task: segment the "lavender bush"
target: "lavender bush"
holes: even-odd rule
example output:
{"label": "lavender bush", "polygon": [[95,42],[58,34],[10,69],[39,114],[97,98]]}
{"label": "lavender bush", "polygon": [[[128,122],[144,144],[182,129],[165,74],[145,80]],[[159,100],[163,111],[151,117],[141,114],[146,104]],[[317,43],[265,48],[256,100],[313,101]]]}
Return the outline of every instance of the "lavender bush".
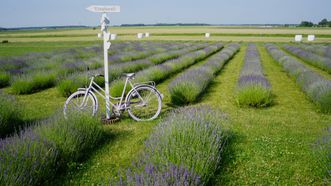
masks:
{"label": "lavender bush", "polygon": [[294,58],[287,55],[282,51],[278,48],[272,44],[266,44],[266,48],[273,58],[282,65],[286,72],[290,74],[296,81],[301,88],[310,98],[315,104],[319,106],[320,110],[323,112],[331,112],[331,81],[327,79],[305,66]]}
{"label": "lavender bush", "polygon": [[173,104],[180,105],[191,103],[197,100],[198,98],[204,91],[207,87],[209,83],[213,80],[215,75],[220,71],[227,62],[239,49],[241,45],[235,44],[228,44],[225,49],[209,58],[204,64],[196,68],[191,69],[185,72],[170,83],[168,87],[171,96],[171,100]]}
{"label": "lavender bush", "polygon": [[262,107],[269,106],[272,102],[271,86],[267,79],[265,78],[261,64],[260,56],[257,47],[253,44],[249,44],[247,48],[246,53],[244,60],[244,64],[241,71],[237,86],[236,99],[238,105],[243,106]]}
{"label": "lavender bush", "polygon": [[227,122],[224,114],[207,106],[200,106],[198,107],[189,107],[179,109],[173,112],[162,122],[155,128],[153,133],[145,143],[144,152],[138,162],[133,167],[127,171],[126,178],[119,181],[120,185],[200,185],[206,185],[210,179],[218,168],[222,157],[221,154],[227,139],[227,133],[224,127]]}
{"label": "lavender bush", "polygon": [[60,158],[59,162],[65,163],[71,161],[77,161],[86,154],[86,152],[96,146],[102,137],[103,133],[102,126],[99,120],[87,115],[78,114],[67,119],[64,119],[61,115],[54,118],[49,119],[46,123],[40,124],[35,130],[39,135],[55,144],[56,148],[59,152]]}
{"label": "lavender bush", "polygon": [[16,80],[14,82],[12,85],[12,89],[15,94],[29,94],[43,90],[54,86],[56,82],[56,78],[55,74],[47,72],[41,72],[31,75],[22,76]]}
{"label": "lavender bush", "polygon": [[98,120],[89,116],[79,114],[66,120],[60,116],[57,116],[48,120],[39,122],[38,124],[21,132],[20,135],[16,135],[12,137],[0,140],[0,185],[43,185],[51,181],[51,180],[57,171],[65,169],[70,162],[79,161],[82,157],[86,155],[88,151],[95,147],[102,138],[103,134],[102,126]]}
{"label": "lavender bush", "polygon": [[0,185],[39,185],[46,182],[53,177],[57,169],[57,164],[58,152],[55,147],[53,143],[49,142],[47,139],[43,138],[37,134],[31,129],[25,131],[20,133],[20,135],[16,135],[12,137],[0,140]]}
{"label": "lavender bush", "polygon": [[17,104],[17,103],[13,97],[0,92],[0,137],[3,137],[8,135],[19,129],[24,123],[22,117],[23,113],[21,109],[21,106]]}
{"label": "lavender bush", "polygon": [[227,137],[222,125],[227,122],[225,118],[224,114],[207,106],[198,106],[200,107],[185,108],[179,109],[174,112],[156,127],[155,131],[146,142],[146,157],[149,157],[149,161],[160,164],[166,164],[171,163],[180,166],[184,166],[200,175],[201,183],[207,183],[217,169],[221,159],[221,152]]}
{"label": "lavender bush", "polygon": [[320,56],[313,53],[291,45],[284,45],[284,49],[295,55],[308,63],[312,65],[328,72],[329,73],[331,73],[331,59]]}

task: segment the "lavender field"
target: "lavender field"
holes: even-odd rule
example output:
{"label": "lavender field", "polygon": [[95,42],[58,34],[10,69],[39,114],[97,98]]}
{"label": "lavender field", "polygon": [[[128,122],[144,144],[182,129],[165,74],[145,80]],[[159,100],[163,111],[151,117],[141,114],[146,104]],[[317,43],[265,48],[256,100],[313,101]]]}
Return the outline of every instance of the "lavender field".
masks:
{"label": "lavender field", "polygon": [[[156,82],[156,88],[164,95],[161,116],[154,121],[136,122],[125,113],[117,123],[105,124],[100,119],[105,110],[103,100],[98,97],[101,109],[96,117],[82,114],[69,119],[64,119],[62,111],[65,100],[79,88],[88,86],[90,76],[94,74],[103,74],[103,50],[101,45],[95,42],[81,43],[80,46],[40,52],[28,51],[15,55],[15,48],[0,44],[0,49],[6,50],[8,55],[0,56],[0,185],[326,185],[330,184],[331,158],[330,141],[331,111],[331,73],[330,44],[261,43],[224,42],[207,40],[195,41],[118,41],[114,42],[109,51],[109,67],[111,92],[111,96],[120,96],[124,84],[123,73],[136,73],[134,83],[152,81]],[[95,81],[102,87],[105,83],[102,77]]]}

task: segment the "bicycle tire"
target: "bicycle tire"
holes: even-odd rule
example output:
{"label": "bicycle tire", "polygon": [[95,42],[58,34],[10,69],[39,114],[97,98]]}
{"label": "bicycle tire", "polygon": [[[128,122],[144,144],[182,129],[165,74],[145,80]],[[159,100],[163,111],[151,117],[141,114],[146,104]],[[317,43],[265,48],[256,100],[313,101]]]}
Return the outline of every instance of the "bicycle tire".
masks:
{"label": "bicycle tire", "polygon": [[[98,110],[98,101],[95,95],[91,93],[88,93],[87,99],[88,99],[84,105],[83,105],[77,101],[80,98],[84,97],[86,93],[86,91],[85,91],[79,90],[81,91],[76,91],[76,92],[69,96],[64,105],[64,111],[63,109],[64,117],[67,118],[68,118],[70,114],[75,113],[85,113],[84,110],[86,110],[88,115],[89,112],[92,114],[90,115],[95,116]],[[93,106],[86,107],[89,101],[91,101],[92,105]],[[76,106],[74,108],[70,108],[71,104],[75,104],[72,106]],[[76,104],[74,101],[76,98]],[[91,109],[90,111],[88,109],[90,108]],[[72,110],[74,112],[71,112]],[[70,109],[71,111],[69,111]]]}
{"label": "bicycle tire", "polygon": [[[127,108],[129,116],[133,119],[137,121],[150,121],[156,119],[160,113],[162,108],[162,97],[158,90],[151,86],[145,85],[140,86],[136,87],[129,92],[126,99]],[[146,97],[147,101],[144,101],[144,97],[146,96],[146,93],[148,97]],[[135,108],[140,108],[138,107],[143,108],[145,109],[137,109]],[[144,114],[146,114],[146,117],[143,117]],[[152,103],[156,104],[154,107]]]}

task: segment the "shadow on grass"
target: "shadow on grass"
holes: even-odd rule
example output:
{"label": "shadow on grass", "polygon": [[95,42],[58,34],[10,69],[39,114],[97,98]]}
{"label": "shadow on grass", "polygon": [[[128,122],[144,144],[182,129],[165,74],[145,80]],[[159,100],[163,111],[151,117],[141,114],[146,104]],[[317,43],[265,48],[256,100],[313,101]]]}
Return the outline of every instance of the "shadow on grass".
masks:
{"label": "shadow on grass", "polygon": [[69,185],[68,180],[72,180],[70,179],[78,176],[83,177],[84,171],[89,168],[90,165],[86,166],[85,167],[83,163],[87,163],[89,158],[95,154],[97,153],[98,149],[101,149],[108,144],[114,142],[124,137],[122,136],[126,136],[130,135],[131,131],[115,130],[109,129],[109,128],[104,130],[104,134],[103,138],[97,146],[93,148],[86,152],[85,153],[78,161],[72,162],[68,162],[66,166],[58,171],[56,175],[55,174],[55,179],[51,181],[47,184],[50,185],[55,185],[53,186],[62,185]]}
{"label": "shadow on grass", "polygon": [[[0,140],[3,139],[18,135],[20,135],[21,132],[27,129],[36,125],[37,125],[43,121],[47,120],[50,117],[47,117],[43,118],[33,119],[19,118],[19,121],[15,121],[18,122],[14,128],[10,129],[5,133],[7,134],[0,134]],[[12,122],[11,124],[13,124]]]}
{"label": "shadow on grass", "polygon": [[229,132],[228,136],[229,136],[227,141],[224,147],[224,151],[221,154],[222,159],[218,169],[207,185],[209,186],[218,185],[226,185],[230,183],[231,183],[231,181],[226,175],[226,174],[233,165],[233,164],[236,160],[236,152],[239,150],[235,148],[236,144],[237,144],[244,140],[245,136],[233,132]]}

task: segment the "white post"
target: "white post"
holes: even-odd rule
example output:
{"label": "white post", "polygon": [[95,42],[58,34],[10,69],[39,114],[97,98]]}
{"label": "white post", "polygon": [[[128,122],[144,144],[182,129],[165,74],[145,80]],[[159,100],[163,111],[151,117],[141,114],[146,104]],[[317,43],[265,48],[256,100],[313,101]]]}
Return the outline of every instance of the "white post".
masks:
{"label": "white post", "polygon": [[108,31],[108,26],[109,20],[107,17],[106,13],[105,12],[102,16],[101,25],[101,30],[103,33],[103,39],[104,57],[104,72],[105,84],[106,110],[106,118],[109,119],[110,119],[111,114],[110,111],[110,106],[109,85],[109,75],[108,54],[108,50],[110,47],[111,43],[109,42],[109,38],[110,34]]}
{"label": "white post", "polygon": [[110,23],[109,18],[108,18],[106,13],[115,12],[120,12],[120,7],[118,6],[101,6],[93,5],[89,7],[86,9],[93,12],[102,13],[101,24],[101,29],[103,37],[104,58],[104,72],[105,84],[106,114],[106,118],[109,119],[111,115],[110,110],[110,104],[109,85],[109,74],[108,55],[108,51],[111,45],[112,44],[108,41],[111,39],[111,35],[108,31],[108,24]]}

